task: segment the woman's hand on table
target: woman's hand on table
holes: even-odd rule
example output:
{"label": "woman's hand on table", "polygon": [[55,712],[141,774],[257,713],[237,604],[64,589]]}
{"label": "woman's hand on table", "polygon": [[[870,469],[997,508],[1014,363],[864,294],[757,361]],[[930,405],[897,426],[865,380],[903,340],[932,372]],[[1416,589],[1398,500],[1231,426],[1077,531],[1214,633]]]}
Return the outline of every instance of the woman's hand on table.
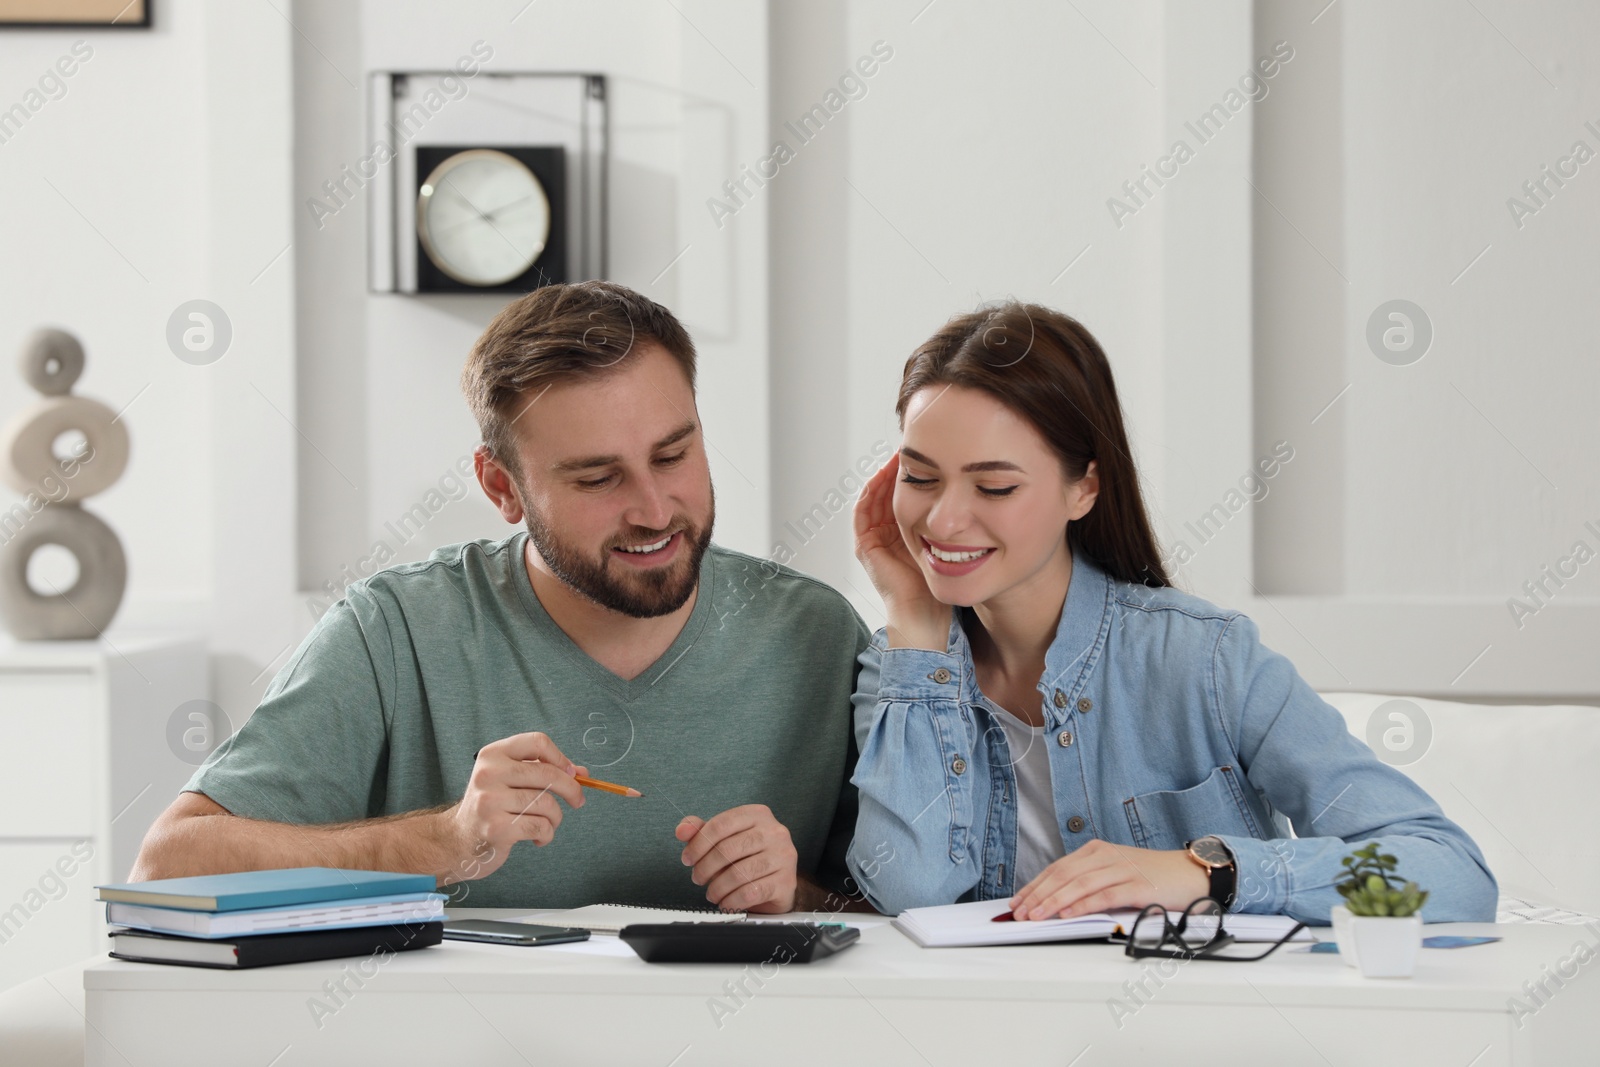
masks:
{"label": "woman's hand on table", "polygon": [[1120,845],[1095,839],[1053,863],[1011,897],[1010,903],[1016,920],[1066,918],[1115,909],[1159,904],[1171,910],[1181,910],[1210,891],[1209,874],[1184,850],[1152,850]]}

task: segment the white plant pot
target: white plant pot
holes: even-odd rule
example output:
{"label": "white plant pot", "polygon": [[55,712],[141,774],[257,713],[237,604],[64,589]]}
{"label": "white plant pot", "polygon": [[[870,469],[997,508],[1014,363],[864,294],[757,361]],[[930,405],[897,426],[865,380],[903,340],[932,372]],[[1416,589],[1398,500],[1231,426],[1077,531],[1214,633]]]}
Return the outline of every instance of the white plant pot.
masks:
{"label": "white plant pot", "polygon": [[1422,920],[1420,915],[1397,917],[1354,916],[1344,905],[1331,908],[1332,929],[1341,956],[1347,964],[1358,967],[1364,976],[1371,978],[1412,976],[1422,939]]}

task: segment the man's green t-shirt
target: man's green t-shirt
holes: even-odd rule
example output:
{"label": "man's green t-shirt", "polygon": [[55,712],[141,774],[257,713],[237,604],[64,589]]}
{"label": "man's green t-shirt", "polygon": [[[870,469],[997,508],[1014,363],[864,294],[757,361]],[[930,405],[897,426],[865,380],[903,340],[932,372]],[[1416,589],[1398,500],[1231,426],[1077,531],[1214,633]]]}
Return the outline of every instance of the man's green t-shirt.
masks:
{"label": "man's green t-shirt", "polygon": [[619,678],[582,652],[545,612],[527,579],[524,532],[502,541],[477,540],[438,549],[424,562],[394,567],[352,585],[309,633],[244,726],[186,784],[240,817],[312,825],[379,817],[454,803],[464,794],[478,748],[513,734],[541,730],[592,776],[638,788],[642,799],[585,790],[585,806],[567,810],[551,844],[517,843],[499,871],[450,889],[453,904],[478,907],[562,908],[600,902],[706,907],[705,889],[692,882],[673,829],[686,814],[706,818],[739,805],[765,803],[792,835],[800,870],[831,889],[843,886],[856,809],[851,701],[857,661],[870,635],[846,599],[821,582],[766,561],[714,546],[703,557],[697,601],[679,637],[658,661],[633,680]]}

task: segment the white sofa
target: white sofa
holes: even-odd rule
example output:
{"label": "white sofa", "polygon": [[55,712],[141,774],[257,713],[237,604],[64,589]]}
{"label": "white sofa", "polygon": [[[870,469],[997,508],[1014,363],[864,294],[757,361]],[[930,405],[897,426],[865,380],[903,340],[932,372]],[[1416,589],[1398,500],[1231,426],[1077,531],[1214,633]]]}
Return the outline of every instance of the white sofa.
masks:
{"label": "white sofa", "polygon": [[[1583,833],[1581,822],[1595,811],[1593,785],[1600,776],[1600,708],[1584,706],[1492,706],[1356,693],[1326,693],[1321,696],[1343,714],[1351,731],[1384,755],[1384,731],[1393,730],[1393,747],[1405,749],[1405,723],[1394,715],[1410,716],[1410,708],[1420,708],[1432,738],[1423,743],[1421,729],[1413,732],[1411,754],[1421,749],[1421,757],[1398,767],[1436,799],[1446,815],[1462,826],[1480,846],[1505,898],[1540,902],[1582,913],[1600,914],[1600,848]],[[1379,725],[1368,735],[1375,714]]]}
{"label": "white sofa", "polygon": [[[1600,912],[1600,853],[1579,827],[1590,812],[1592,775],[1600,775],[1600,708],[1581,706],[1487,706],[1357,693],[1328,693],[1322,696],[1343,714],[1353,735],[1366,739],[1374,715],[1378,716],[1375,751],[1392,750],[1390,760],[1422,754],[1399,768],[1427,790],[1447,814],[1474,836],[1501,885],[1500,921],[1578,921]],[[5,1062],[40,1067],[82,1065],[84,1034],[82,969],[100,956],[0,992],[0,1049],[6,1050]]]}

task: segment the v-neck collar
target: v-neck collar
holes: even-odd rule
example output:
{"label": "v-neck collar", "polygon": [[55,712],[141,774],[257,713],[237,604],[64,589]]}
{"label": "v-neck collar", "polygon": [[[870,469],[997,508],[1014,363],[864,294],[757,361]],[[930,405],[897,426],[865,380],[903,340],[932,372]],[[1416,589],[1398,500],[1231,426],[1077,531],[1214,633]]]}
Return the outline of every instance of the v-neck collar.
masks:
{"label": "v-neck collar", "polygon": [[675,640],[659,658],[633,679],[624,679],[591,657],[559,626],[545,608],[532,587],[525,560],[528,534],[525,529],[512,539],[512,552],[508,553],[508,564],[514,572],[509,577],[532,621],[547,628],[556,643],[564,646],[571,658],[597,684],[630,702],[654,687],[695,644],[713,613],[715,546],[709,547],[701,562],[695,606]]}

